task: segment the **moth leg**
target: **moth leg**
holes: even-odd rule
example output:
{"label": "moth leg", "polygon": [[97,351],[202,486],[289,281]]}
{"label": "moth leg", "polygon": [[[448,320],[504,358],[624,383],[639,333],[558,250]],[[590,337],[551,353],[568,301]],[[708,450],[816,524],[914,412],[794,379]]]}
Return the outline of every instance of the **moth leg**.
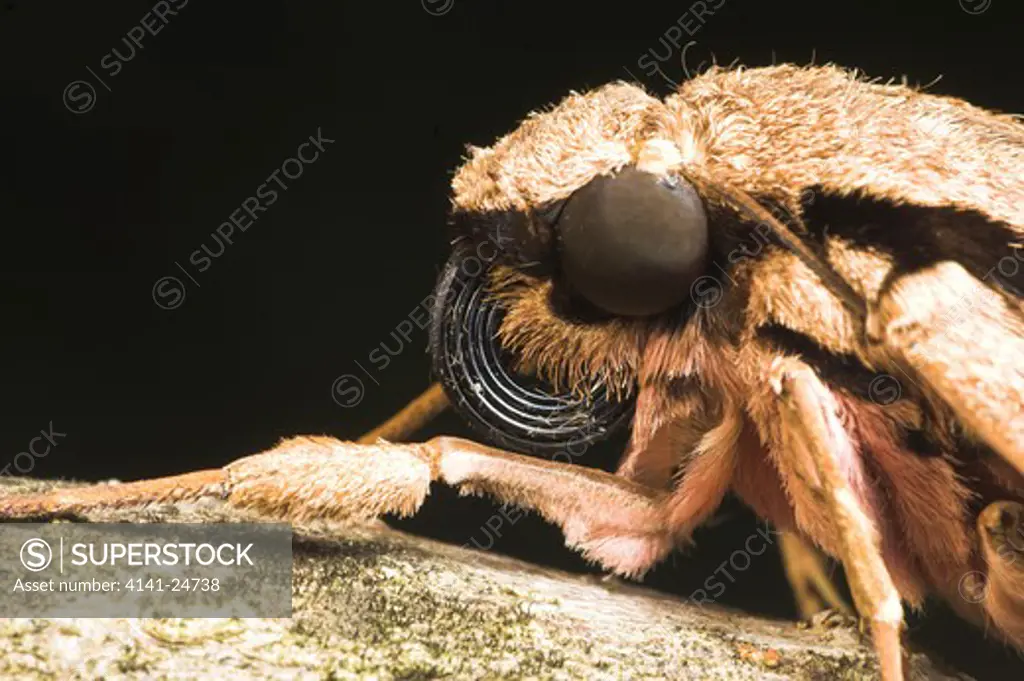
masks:
{"label": "moth leg", "polygon": [[835,453],[852,446],[835,412],[835,404],[829,391],[810,368],[796,360],[781,360],[774,368],[770,385],[781,401],[782,428],[788,431],[794,450],[788,454],[797,458],[804,484],[831,512],[842,560],[858,612],[869,621],[884,681],[903,680],[903,654],[901,640],[903,613],[900,597],[882,557],[879,533],[848,484]]}
{"label": "moth leg", "polygon": [[1019,648],[1024,648],[1024,503],[1004,501],[990,504],[980,515],[977,521],[982,550],[987,566],[987,572],[983,585],[984,607],[994,626],[1006,639]]}
{"label": "moth leg", "polygon": [[464,494],[489,494],[498,500],[533,510],[562,529],[568,545],[610,570],[624,576],[639,576],[673,549],[673,541],[663,519],[664,492],[654,490],[602,471],[517,455],[456,438],[439,437],[422,444],[358,444],[325,437],[295,437],[266,452],[237,460],[220,469],[124,484],[58,490],[51,493],[0,498],[0,517],[19,518],[49,516],[159,502],[218,499],[235,508],[290,521],[325,519],[347,521],[370,520],[388,512],[401,516],[415,514],[427,495],[432,480],[455,486]]}
{"label": "moth leg", "polygon": [[449,402],[440,383],[435,382],[423,392],[390,418],[359,438],[357,442],[367,444],[373,444],[379,439],[394,441],[404,441],[442,412],[449,406]]}
{"label": "moth leg", "polygon": [[[71,513],[89,508],[122,506],[140,503],[168,503],[180,500],[209,497],[224,498],[224,471],[214,469],[117,486],[71,489],[35,497],[39,503],[34,507],[28,498],[23,499],[23,515],[44,515],[58,513]],[[381,440],[404,440],[443,411],[449,404],[440,383],[433,383],[429,388],[384,422],[360,437],[357,442],[361,444],[373,444]],[[0,500],[0,515],[3,515],[3,502]]]}
{"label": "moth leg", "polygon": [[674,546],[673,537],[665,518],[666,492],[650,488],[604,471],[510,453],[458,438],[440,437],[427,443],[436,453],[441,480],[460,489],[463,494],[488,494],[502,501],[533,510],[562,529],[567,545],[579,551],[587,558],[620,575],[634,577],[641,575],[667,555]]}
{"label": "moth leg", "polygon": [[888,355],[904,366],[909,366],[920,379],[946,402],[962,423],[1013,465],[1019,472],[1024,473],[1024,319],[1018,306],[970,274],[960,264],[946,261],[919,272],[900,277],[882,294],[868,316],[868,335],[871,340],[882,343]]}
{"label": "moth leg", "polygon": [[852,614],[851,610],[840,595],[826,569],[825,559],[821,553],[797,534],[790,532],[780,532],[780,550],[785,573],[792,588],[799,612],[802,620],[809,620],[820,611],[830,609],[845,614]]}

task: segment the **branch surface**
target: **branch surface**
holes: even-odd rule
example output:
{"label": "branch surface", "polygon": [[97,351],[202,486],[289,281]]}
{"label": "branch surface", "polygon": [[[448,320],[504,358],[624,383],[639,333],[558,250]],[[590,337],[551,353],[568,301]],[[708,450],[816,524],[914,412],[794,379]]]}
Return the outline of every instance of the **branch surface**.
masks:
{"label": "branch surface", "polygon": [[[0,678],[39,679],[149,679],[153,678],[288,679],[618,679],[877,679],[874,655],[851,626],[798,628],[794,623],[769,620],[710,607],[703,608],[635,586],[570,575],[490,553],[473,551],[398,532],[376,522],[356,527],[318,524],[296,527],[294,577],[294,618],[242,620],[0,619]],[[140,508],[107,509],[84,512],[84,519],[96,522],[197,522],[253,520],[208,500],[198,503],[176,501]],[[49,491],[56,483],[0,477],[0,495]],[[939,670],[925,655],[913,657],[914,679],[967,679]]]}

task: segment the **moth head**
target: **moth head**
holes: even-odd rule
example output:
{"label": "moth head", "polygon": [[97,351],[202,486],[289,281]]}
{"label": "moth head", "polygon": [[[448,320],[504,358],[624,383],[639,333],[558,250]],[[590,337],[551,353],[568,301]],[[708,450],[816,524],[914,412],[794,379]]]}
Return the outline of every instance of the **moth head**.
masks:
{"label": "moth head", "polygon": [[475,148],[454,177],[451,220],[454,249],[437,287],[431,339],[435,368],[456,408],[491,439],[512,449],[535,451],[600,440],[629,418],[644,339],[654,324],[686,316],[693,282],[703,274],[709,252],[707,219],[701,197],[681,172],[682,156],[671,135],[671,118],[662,103],[635,86],[615,83],[582,95],[573,94],[549,111],[531,114],[518,128],[488,148]]}

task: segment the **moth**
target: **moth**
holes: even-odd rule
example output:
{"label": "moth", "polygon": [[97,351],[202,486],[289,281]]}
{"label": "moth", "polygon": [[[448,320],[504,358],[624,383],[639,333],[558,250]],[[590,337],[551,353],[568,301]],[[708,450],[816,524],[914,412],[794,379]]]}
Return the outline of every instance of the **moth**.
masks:
{"label": "moth", "polygon": [[[799,535],[843,563],[858,612],[868,622],[885,681],[903,679],[903,611],[933,594],[1014,647],[1024,648],[1024,130],[1017,119],[903,85],[872,82],[839,67],[782,65],[763,68],[712,68],[661,100],[632,83],[613,82],[532,114],[488,148],[473,147],[452,180],[451,254],[435,289],[429,340],[434,369],[450,402],[490,444],[446,437],[415,444],[341,442],[327,437],[299,437],[220,469],[113,486],[0,500],[0,514],[8,518],[72,512],[85,508],[212,496],[271,517],[351,520],[416,512],[433,480],[534,510],[563,530],[567,544],[613,573],[638,577],[682,543],[731,490],[776,528]],[[620,428],[630,428],[629,445],[615,474],[528,455],[586,447]]]}

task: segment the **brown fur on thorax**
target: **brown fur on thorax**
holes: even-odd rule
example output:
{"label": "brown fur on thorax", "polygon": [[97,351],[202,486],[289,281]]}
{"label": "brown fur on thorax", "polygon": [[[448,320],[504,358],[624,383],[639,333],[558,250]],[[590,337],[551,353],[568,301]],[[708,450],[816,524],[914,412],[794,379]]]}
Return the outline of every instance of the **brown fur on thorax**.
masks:
{"label": "brown fur on thorax", "polygon": [[[671,170],[695,181],[730,185],[799,218],[802,200],[811,187],[842,195],[860,192],[873,197],[923,205],[971,208],[1024,233],[1024,189],[1016,176],[1024,163],[1024,131],[1013,118],[988,113],[959,100],[928,95],[904,85],[881,85],[856,79],[855,74],[830,66],[803,68],[786,65],[759,69],[714,69],[682,85],[679,92],[660,102],[637,87],[617,82],[586,93],[571,95],[549,111],[533,113],[522,125],[487,149],[475,148],[453,180],[454,209],[470,211],[530,210],[565,198],[592,178],[636,162],[668,140],[678,152]],[[647,321],[617,320],[600,331],[607,342],[589,342],[585,325],[573,327],[555,315],[535,291],[523,291],[512,276],[495,290],[516,301],[502,330],[503,339],[523,356],[525,366],[561,383],[594,371],[626,385],[642,371],[635,361],[650,327]],[[809,309],[818,317],[786,321],[814,326],[824,346],[857,354],[867,365],[875,364],[867,349],[858,346],[856,322],[820,286],[801,295],[815,299]],[[890,266],[883,255],[851,247],[836,238],[825,244],[829,262],[864,297],[876,295]],[[784,253],[772,276],[816,283],[813,275]],[[577,351],[553,355],[542,350],[560,341]],[[764,314],[756,306],[774,289],[762,284],[750,314]],[[892,151],[912,144],[926,151],[911,158]],[[722,315],[699,315],[695,323],[714,326]],[[673,366],[643,368],[646,376],[676,371]]]}

